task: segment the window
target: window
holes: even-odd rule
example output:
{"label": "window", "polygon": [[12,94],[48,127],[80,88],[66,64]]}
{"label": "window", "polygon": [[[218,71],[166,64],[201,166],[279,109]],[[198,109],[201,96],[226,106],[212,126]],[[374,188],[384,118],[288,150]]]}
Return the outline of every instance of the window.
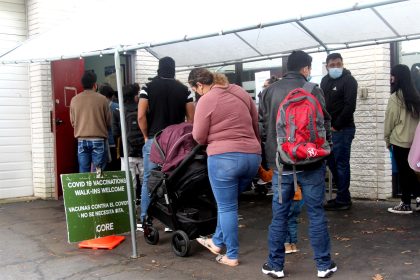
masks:
{"label": "window", "polygon": [[414,40],[410,41],[404,41],[399,43],[398,52],[398,60],[400,64],[404,64],[408,66],[411,70],[412,75],[414,83],[418,91],[420,91],[420,40]]}

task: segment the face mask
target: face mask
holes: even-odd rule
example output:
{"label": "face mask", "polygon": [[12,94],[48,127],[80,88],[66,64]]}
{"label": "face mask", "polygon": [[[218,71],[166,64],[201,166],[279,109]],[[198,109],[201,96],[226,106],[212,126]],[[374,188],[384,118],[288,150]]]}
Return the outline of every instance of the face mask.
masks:
{"label": "face mask", "polygon": [[313,78],[311,77],[313,76],[309,75],[306,77],[307,81],[309,81]]}
{"label": "face mask", "polygon": [[342,74],[343,70],[343,68],[331,68],[327,71],[329,72],[329,76],[334,79],[335,79],[339,78]]}

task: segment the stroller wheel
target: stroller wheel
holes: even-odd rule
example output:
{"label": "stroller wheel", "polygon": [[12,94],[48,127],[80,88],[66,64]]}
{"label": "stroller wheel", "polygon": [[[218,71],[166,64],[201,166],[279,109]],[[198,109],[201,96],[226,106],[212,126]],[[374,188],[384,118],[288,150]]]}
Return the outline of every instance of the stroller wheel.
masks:
{"label": "stroller wheel", "polygon": [[149,226],[148,226],[144,228],[144,237],[146,242],[151,245],[155,245],[158,243],[159,239],[159,233],[157,229],[153,227]]}
{"label": "stroller wheel", "polygon": [[184,231],[181,230],[175,231],[172,236],[172,248],[174,252],[177,256],[184,257],[188,256],[190,250],[191,244],[190,240],[188,236]]}

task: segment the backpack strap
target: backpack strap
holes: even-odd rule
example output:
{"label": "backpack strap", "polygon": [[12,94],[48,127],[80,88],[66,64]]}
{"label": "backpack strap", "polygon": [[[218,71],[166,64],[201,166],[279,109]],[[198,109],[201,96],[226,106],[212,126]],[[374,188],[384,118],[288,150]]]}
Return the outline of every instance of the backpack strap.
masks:
{"label": "backpack strap", "polygon": [[302,88],[306,91],[310,93],[312,93],[313,89],[317,86],[317,84],[306,81],[303,86]]}
{"label": "backpack strap", "polygon": [[297,178],[296,170],[296,166],[294,164],[293,166],[293,171],[294,187],[294,193],[296,193],[298,189]]}
{"label": "backpack strap", "polygon": [[279,158],[279,153],[276,153],[276,164],[278,171],[278,188],[279,202],[281,205],[282,201],[282,190],[281,185],[284,166],[280,163]]}

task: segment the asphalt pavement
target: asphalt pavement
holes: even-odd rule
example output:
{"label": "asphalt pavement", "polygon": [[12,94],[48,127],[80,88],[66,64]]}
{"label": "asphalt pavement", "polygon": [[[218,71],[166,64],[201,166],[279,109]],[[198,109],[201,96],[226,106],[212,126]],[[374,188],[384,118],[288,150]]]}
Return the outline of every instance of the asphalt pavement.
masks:
{"label": "asphalt pavement", "polygon": [[[261,273],[261,267],[267,256],[267,231],[271,216],[271,197],[248,193],[241,196],[239,229],[240,247],[240,265],[233,268],[218,264],[211,253],[193,241],[190,256],[185,258],[176,256],[171,250],[171,233],[163,233],[163,225],[156,225],[160,231],[160,242],[154,246],[146,243],[141,232],[137,232],[139,258],[132,259],[130,234],[126,234],[126,240],[113,250],[78,249],[77,244],[68,244],[67,237],[65,215],[63,201],[51,201],[35,200],[0,204],[0,279],[69,279],[89,279],[93,280],[134,279],[272,279]],[[377,201],[355,200],[351,210],[338,212],[327,212],[332,246],[331,254],[339,269],[331,279],[371,279],[375,280],[392,279],[420,279],[420,212],[409,215],[399,215],[387,213],[386,208],[394,205],[397,201]],[[308,220],[304,209],[300,219],[298,253],[287,255],[285,268],[286,279],[317,279],[313,256],[308,237]]]}

